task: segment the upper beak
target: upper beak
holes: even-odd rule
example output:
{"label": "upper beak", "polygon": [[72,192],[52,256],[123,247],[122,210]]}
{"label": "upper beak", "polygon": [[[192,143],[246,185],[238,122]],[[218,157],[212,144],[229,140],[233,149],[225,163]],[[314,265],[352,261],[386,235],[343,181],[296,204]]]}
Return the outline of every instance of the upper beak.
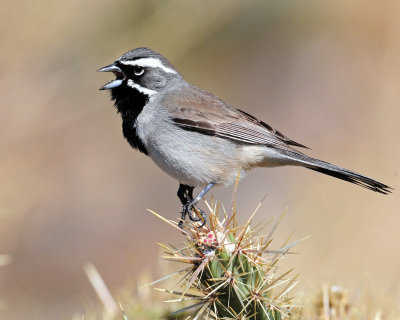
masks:
{"label": "upper beak", "polygon": [[[109,65],[99,69],[98,72],[112,72],[118,77],[123,76],[123,73],[121,69],[113,63]],[[100,88],[99,90],[105,90],[112,89],[118,87],[122,84],[123,80],[124,79],[116,79],[114,80],[113,80],[108,83]]]}
{"label": "upper beak", "polygon": [[113,63],[114,64],[111,64],[107,66],[103,67],[98,70],[98,72],[121,72],[122,74],[122,70]]}

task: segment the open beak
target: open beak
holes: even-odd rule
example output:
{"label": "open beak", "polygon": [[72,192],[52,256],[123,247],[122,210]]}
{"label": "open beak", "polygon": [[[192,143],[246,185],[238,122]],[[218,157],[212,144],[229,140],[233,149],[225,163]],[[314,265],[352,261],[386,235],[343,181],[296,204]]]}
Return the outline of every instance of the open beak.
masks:
{"label": "open beak", "polygon": [[100,88],[99,90],[107,90],[112,89],[118,87],[122,84],[125,77],[121,69],[113,63],[109,65],[99,69],[98,72],[113,72],[116,76],[117,77],[116,79],[111,81],[105,85]]}

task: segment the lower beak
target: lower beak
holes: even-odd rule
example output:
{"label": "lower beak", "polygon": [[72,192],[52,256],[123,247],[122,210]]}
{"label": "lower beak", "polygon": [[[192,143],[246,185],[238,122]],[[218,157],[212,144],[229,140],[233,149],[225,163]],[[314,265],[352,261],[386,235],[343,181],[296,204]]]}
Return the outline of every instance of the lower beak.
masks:
{"label": "lower beak", "polygon": [[112,89],[118,87],[122,84],[123,80],[117,79],[115,80],[113,80],[106,84],[100,88],[98,89],[101,90],[107,90]]}
{"label": "lower beak", "polygon": [[[111,64],[109,65],[104,67],[98,70],[98,72],[113,72],[116,76],[123,74],[121,69],[117,66],[115,64]],[[116,79],[114,80],[113,80],[108,83],[100,88],[99,90],[107,90],[112,89],[118,87],[122,84],[123,80],[124,79]]]}

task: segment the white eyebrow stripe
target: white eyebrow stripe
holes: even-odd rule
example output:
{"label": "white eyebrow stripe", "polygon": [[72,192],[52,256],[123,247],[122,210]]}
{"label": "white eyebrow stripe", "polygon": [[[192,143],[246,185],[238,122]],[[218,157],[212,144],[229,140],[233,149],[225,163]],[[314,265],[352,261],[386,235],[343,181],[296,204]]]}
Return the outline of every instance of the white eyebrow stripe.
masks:
{"label": "white eyebrow stripe", "polygon": [[127,81],[127,85],[132,88],[133,88],[146,95],[151,96],[158,93],[157,91],[146,88],[143,87],[135,83],[134,82],[134,81],[130,79]]}
{"label": "white eyebrow stripe", "polygon": [[127,61],[121,60],[119,61],[121,64],[135,66],[147,67],[151,67],[153,68],[158,67],[168,73],[174,73],[174,74],[178,73],[174,70],[163,65],[159,58],[142,58],[135,60],[131,61]]}

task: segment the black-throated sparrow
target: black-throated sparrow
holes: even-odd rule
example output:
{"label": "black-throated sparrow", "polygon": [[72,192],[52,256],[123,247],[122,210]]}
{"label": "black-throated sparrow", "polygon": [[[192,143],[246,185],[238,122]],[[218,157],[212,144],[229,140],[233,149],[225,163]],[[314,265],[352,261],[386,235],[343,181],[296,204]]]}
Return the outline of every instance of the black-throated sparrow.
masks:
{"label": "black-throated sparrow", "polygon": [[[306,147],[288,138],[268,125],[243,111],[232,107],[212,94],[186,82],[165,57],[147,48],[137,48],[124,54],[113,63],[97,71],[114,72],[116,79],[103,86],[100,90],[111,89],[111,94],[123,122],[123,134],[132,147],[151,157],[156,164],[167,173],[179,181],[178,196],[183,206],[181,221],[181,227],[187,213],[191,220],[197,219],[191,210],[205,194],[216,184],[230,184],[235,181],[239,172],[242,177],[253,167],[270,167],[288,165],[301,166],[353,183],[374,191],[385,194],[389,193],[391,188],[384,184],[357,173],[317,159],[312,158],[298,151],[292,147]],[[194,186],[204,188],[195,199],[192,194]]]}

